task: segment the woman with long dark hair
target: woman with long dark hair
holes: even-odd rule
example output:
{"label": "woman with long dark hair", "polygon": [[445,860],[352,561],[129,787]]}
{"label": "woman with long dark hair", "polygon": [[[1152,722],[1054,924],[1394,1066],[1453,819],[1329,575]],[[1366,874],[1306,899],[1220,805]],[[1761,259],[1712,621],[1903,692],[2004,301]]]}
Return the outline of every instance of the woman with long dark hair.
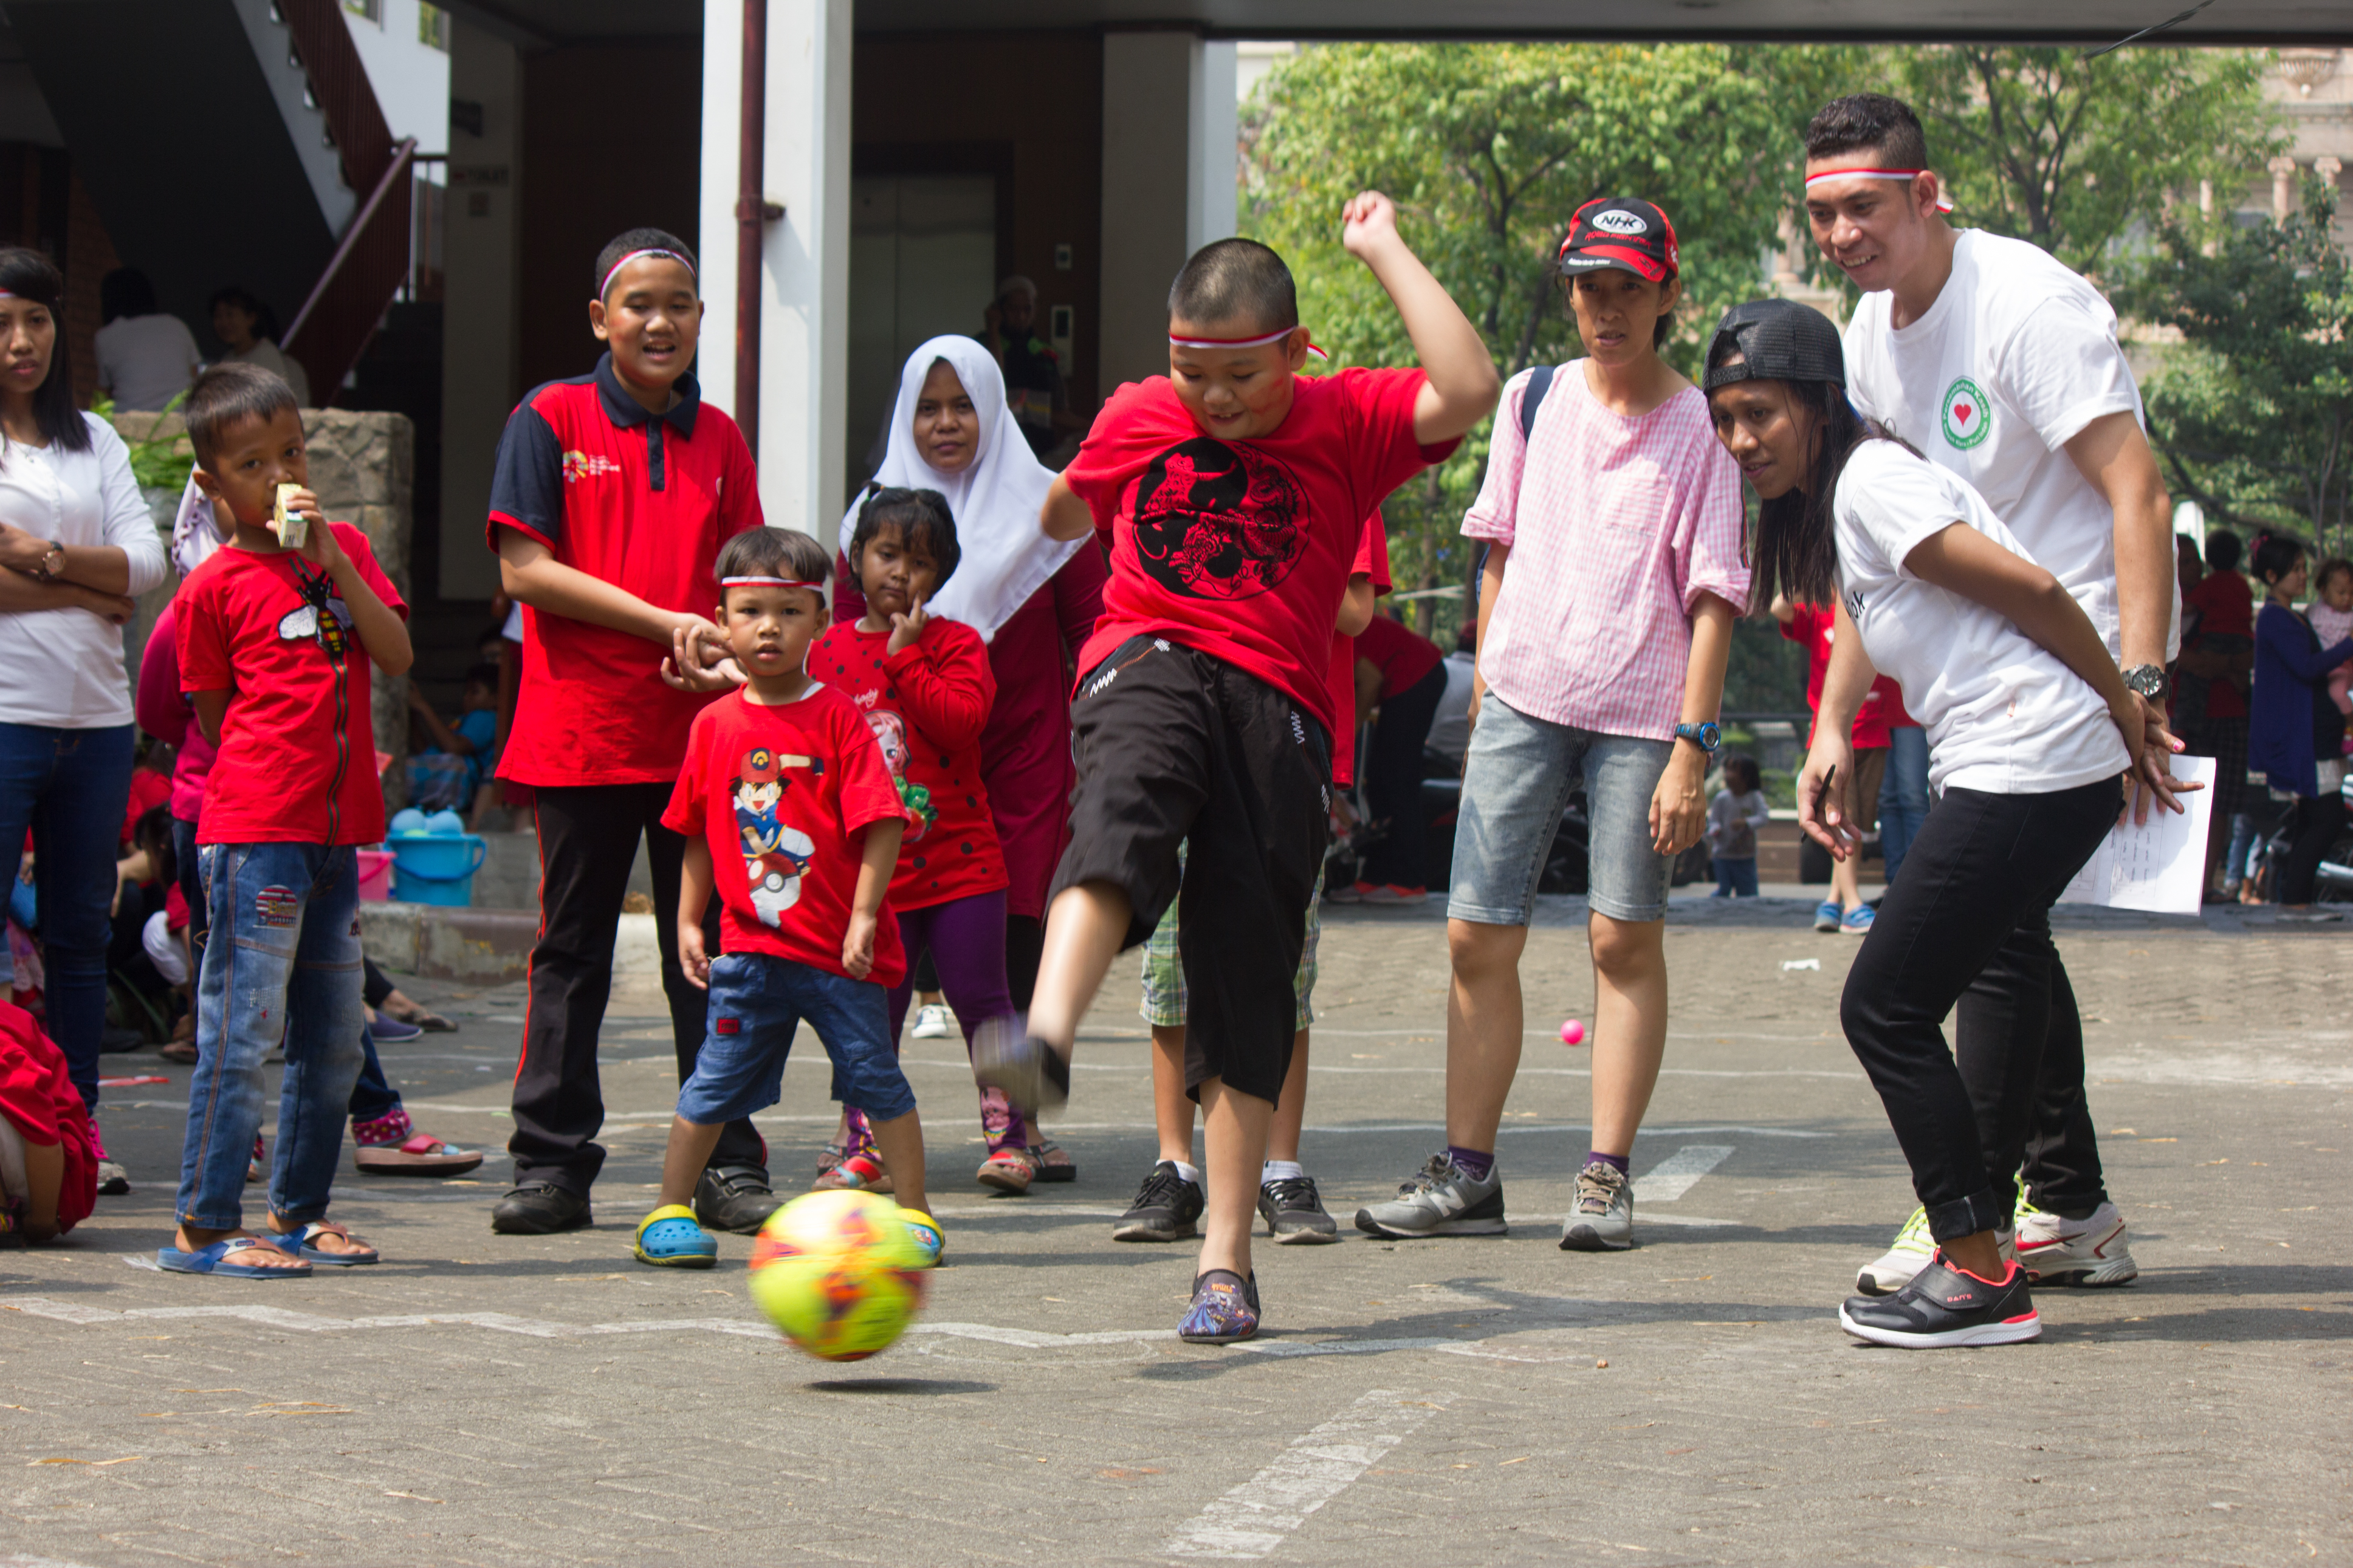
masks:
{"label": "woman with long dark hair", "polygon": [[2293,539],[2266,535],[2257,544],[2250,566],[2267,596],[2256,618],[2248,763],[2267,774],[2272,789],[2293,795],[2295,832],[2275,876],[2282,921],[2331,921],[2338,912],[2312,907],[2317,870],[2323,853],[2345,825],[2343,740],[2346,721],[2326,690],[2327,672],[2353,654],[2353,637],[2324,649],[2313,625],[2293,606],[2307,589],[2308,565],[2306,546]]}
{"label": "woman with long dark hair", "polygon": [[[0,845],[11,860],[31,829],[47,985],[47,1029],[64,1052],[72,1082],[95,1112],[116,853],[133,762],[132,709],[120,628],[135,614],[134,596],[158,585],[165,574],[163,544],[132,477],[126,446],[108,423],[79,411],[58,330],[64,281],[47,257],[24,247],[0,247]],[[101,1164],[101,1192],[129,1190],[119,1165]]]}
{"label": "woman with long dark hair", "polygon": [[1851,721],[1876,671],[1895,678],[1931,744],[1931,783],[1942,792],[1851,969],[1841,1005],[1845,1033],[1886,1107],[1938,1250],[1894,1295],[1849,1299],[1840,1322],[1860,1339],[1911,1347],[2012,1342],[2040,1334],[2026,1275],[2014,1258],[2011,1215],[2048,1008],[2014,1007],[2001,1039],[1964,1037],[1958,1065],[1945,1045],[1940,1021],[1976,985],[1995,983],[2046,998],[2054,954],[2048,911],[2117,819],[2125,773],[2150,767],[2140,709],[2089,619],[2054,576],[2031,560],[1974,489],[1860,419],[1847,401],[1841,338],[1824,316],[1790,301],[1770,299],[1736,307],[1720,322],[1707,353],[1705,379],[1717,436],[1763,500],[1753,553],[1759,592],[1836,605],[1839,636],[1868,655],[1856,671],[1832,670],[1798,792],[1808,830],[1841,858],[1860,847],[1852,830]]}

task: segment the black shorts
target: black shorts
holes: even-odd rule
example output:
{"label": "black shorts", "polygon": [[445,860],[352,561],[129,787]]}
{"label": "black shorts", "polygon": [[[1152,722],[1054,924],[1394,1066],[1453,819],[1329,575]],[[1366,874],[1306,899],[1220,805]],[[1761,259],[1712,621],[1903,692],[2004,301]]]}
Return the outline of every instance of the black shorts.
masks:
{"label": "black shorts", "polygon": [[[1294,1033],[1294,976],[1303,951],[1305,917],[1327,842],[1331,742],[1321,723],[1284,693],[1219,658],[1152,637],[1132,638],[1082,678],[1072,711],[1078,774],[1070,842],[1056,872],[1052,892],[1088,882],[1109,882],[1127,894],[1133,913],[1122,948],[1142,945],[1173,900],[1179,905],[1179,952],[1188,991],[1187,1088],[1193,1096],[1208,1078],[1273,1103],[1287,1073]],[[1180,880],[1178,845],[1190,843]]]}

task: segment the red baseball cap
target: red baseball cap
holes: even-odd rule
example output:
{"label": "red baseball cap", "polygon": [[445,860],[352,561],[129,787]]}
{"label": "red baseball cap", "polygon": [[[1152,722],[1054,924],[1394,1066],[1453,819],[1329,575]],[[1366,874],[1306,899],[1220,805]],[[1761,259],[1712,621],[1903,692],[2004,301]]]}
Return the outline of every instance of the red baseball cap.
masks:
{"label": "red baseball cap", "polygon": [[1569,235],[1560,252],[1559,268],[1564,276],[1603,269],[1626,270],[1653,282],[1664,282],[1679,274],[1679,254],[1675,233],[1665,214],[1654,205],[1637,198],[1598,198],[1578,208],[1573,216]]}

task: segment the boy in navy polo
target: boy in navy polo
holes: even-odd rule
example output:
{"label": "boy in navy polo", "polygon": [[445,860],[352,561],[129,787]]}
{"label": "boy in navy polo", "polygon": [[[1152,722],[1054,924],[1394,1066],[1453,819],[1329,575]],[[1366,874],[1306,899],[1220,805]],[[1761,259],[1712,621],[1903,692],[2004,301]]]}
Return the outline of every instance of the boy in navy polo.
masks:
{"label": "boy in navy polo", "polygon": [[[641,227],[617,236],[597,257],[589,326],[609,349],[591,374],[534,388],[512,415],[498,448],[488,528],[505,591],[525,607],[518,710],[498,776],[533,786],[542,866],[542,921],[530,965],[528,1014],[513,1098],[514,1188],[493,1209],[494,1231],[542,1235],[591,1224],[589,1192],[606,1153],[595,1141],[604,1114],[595,1050],[609,989],[617,922],[640,834],[651,868],[657,933],[681,1083],[691,1073],[705,1033],[706,998],[681,973],[675,938],[683,837],[661,825],[697,712],[712,699],[665,685],[659,670],[674,639],[724,641],[700,609],[720,602],[712,565],[726,540],[762,524],[753,460],[735,424],[702,403],[691,374],[702,314],[692,252],[673,235]],[[728,1122],[694,1195],[703,1224],[733,1230],[754,1230],[772,1207],[763,1142],[746,1118]]]}

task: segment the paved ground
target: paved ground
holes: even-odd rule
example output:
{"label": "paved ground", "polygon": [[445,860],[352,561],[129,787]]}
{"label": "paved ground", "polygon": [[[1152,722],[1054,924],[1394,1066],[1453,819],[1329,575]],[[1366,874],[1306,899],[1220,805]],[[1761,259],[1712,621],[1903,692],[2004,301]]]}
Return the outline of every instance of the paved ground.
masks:
{"label": "paved ground", "polygon": [[[502,1183],[445,1186],[349,1179],[337,1209],[389,1255],[381,1268],[274,1285],[166,1278],[139,1265],[165,1237],[185,1081],[117,1093],[106,1126],[138,1184],[58,1249],[0,1257],[0,1564],[734,1563],[1155,1562],[1204,1554],[1281,1562],[2213,1563],[2353,1562],[2353,1270],[2348,1270],[2348,939],[2221,912],[2207,922],[2076,915],[2063,940],[2091,1026],[2096,1115],[2144,1277],[2119,1292],[2047,1292],[2039,1344],[1928,1355],[1858,1347],[1835,1328],[1835,1304],[1913,1201],[1883,1115],[1834,1029],[1834,998],[1854,942],[1804,931],[1800,904],[1678,905],[1670,934],[1678,1005],[1672,1056],[1635,1167],[1683,1173],[1641,1185],[1638,1250],[1596,1258],[1554,1246],[1588,1109],[1580,1058],[1548,1038],[1591,994],[1576,906],[1550,910],[1529,952],[1532,1039],[1502,1152],[1514,1229],[1509,1238],[1264,1250],[1269,1332],[1249,1347],[1193,1349],[1172,1339],[1190,1275],[1189,1248],[1112,1245],[1106,1230],[1152,1155],[1132,960],[1093,1017],[1062,1139],[1082,1165],[1077,1185],[997,1202],[951,1178],[979,1157],[961,1064],[937,1042],[910,1043],[952,1247],[924,1321],[882,1359],[839,1370],[804,1358],[754,1320],[734,1237],[712,1274],[657,1274],[628,1260],[628,1231],[649,1199],[674,1083],[657,1002],[639,984],[619,996],[605,1048],[614,1122],[597,1230],[553,1239],[494,1238],[484,1212]],[[1437,1142],[1442,946],[1434,912],[1351,911],[1328,920],[1308,1153],[1337,1211],[1381,1195]],[[512,989],[440,997],[465,1030],[385,1052],[427,1128],[497,1144],[520,1007]],[[821,1068],[800,1061],[767,1128],[780,1176],[801,1177],[831,1123]]]}

